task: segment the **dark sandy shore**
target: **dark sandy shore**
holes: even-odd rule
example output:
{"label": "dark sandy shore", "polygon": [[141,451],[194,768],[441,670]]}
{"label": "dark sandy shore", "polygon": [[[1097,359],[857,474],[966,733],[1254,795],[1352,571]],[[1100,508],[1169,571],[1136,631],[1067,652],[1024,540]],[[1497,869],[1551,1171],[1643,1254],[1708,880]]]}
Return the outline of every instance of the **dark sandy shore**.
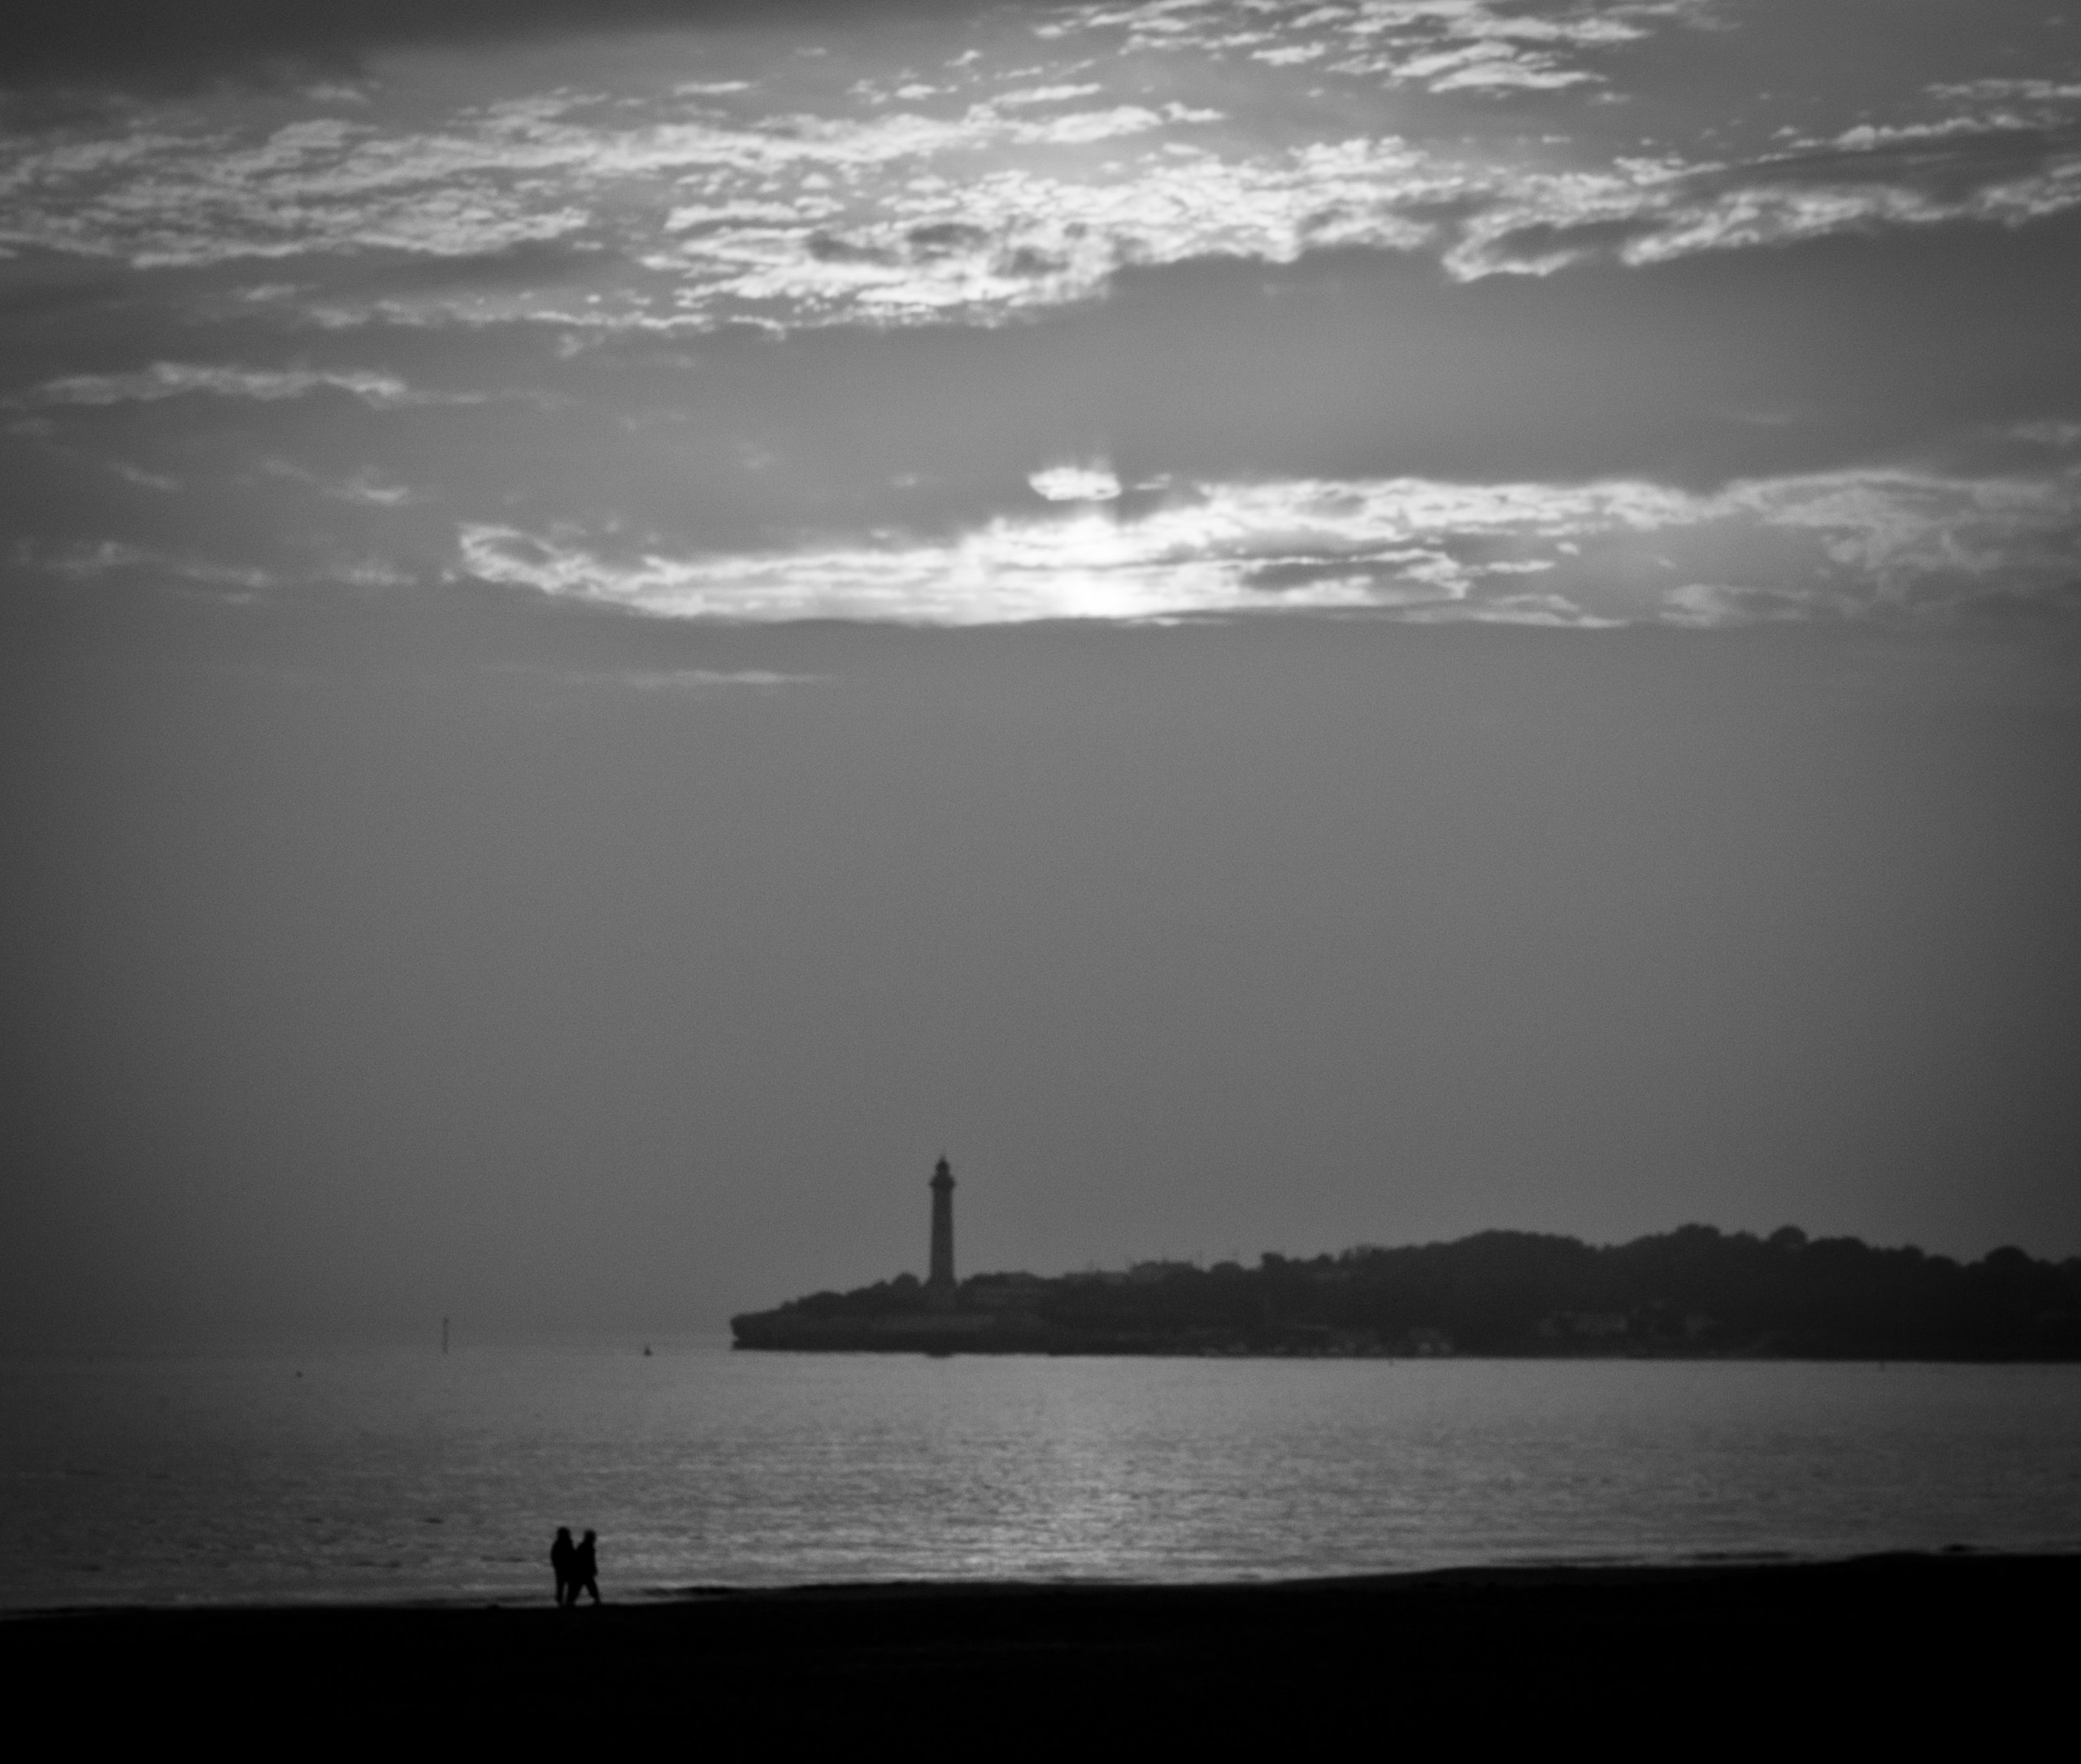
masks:
{"label": "dark sandy shore", "polygon": [[632,1599],[596,1609],[428,1607],[96,1612],[30,1616],[0,1623],[0,1653],[15,1701],[72,1710],[100,1736],[194,1733],[322,1749],[328,1740],[638,1743],[738,1753],[797,1742],[1014,1754],[1068,1744],[1311,1745],[1518,1744],[1672,1753],[1862,1737],[1926,1738],[1940,1729],[1994,1744],[2041,1720],[2066,1729],[2077,1677],[2081,1557],[1884,1556],[1839,1563],[1486,1571],[1249,1586],[874,1586]]}

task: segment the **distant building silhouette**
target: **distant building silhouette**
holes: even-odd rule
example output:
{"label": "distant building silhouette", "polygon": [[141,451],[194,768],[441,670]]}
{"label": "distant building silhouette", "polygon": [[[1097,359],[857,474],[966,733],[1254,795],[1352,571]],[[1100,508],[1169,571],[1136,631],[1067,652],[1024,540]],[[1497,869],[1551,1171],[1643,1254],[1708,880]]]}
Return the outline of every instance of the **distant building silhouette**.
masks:
{"label": "distant building silhouette", "polygon": [[932,1193],[929,1271],[926,1287],[928,1301],[938,1306],[953,1303],[956,1293],[954,1256],[952,1194],[955,1184],[948,1161],[943,1154],[939,1158],[929,1184]]}

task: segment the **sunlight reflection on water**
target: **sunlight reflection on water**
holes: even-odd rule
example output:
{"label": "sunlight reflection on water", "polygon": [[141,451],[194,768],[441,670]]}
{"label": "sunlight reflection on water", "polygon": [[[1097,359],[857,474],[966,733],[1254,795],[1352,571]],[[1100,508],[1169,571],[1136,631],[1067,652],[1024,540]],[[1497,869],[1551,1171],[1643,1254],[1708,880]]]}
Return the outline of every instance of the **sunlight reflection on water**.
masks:
{"label": "sunlight reflection on water", "polygon": [[1723,1553],[1828,1555],[1899,1548],[2081,1548],[2081,1367],[1606,1362],[1062,1359],[736,1354],[705,1341],[642,1357],[626,1347],[378,1350],[293,1358],[239,1354],[0,1362],[1,1462],[16,1540],[0,1592],[7,1607],[144,1601],[546,1597],[546,1542],[558,1523],[597,1528],[608,1596],[661,1588],[932,1576],[1203,1578],[1347,1573],[1523,1560],[1663,1560]]}

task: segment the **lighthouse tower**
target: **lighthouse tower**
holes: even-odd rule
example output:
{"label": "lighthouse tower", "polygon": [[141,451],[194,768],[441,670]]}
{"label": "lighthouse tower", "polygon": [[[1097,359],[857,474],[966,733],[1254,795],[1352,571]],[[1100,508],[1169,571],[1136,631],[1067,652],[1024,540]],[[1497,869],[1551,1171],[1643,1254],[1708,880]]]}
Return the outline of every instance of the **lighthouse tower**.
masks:
{"label": "lighthouse tower", "polygon": [[952,1195],[955,1184],[947,1159],[941,1154],[929,1184],[932,1193],[929,1271],[926,1288],[928,1297],[950,1303],[955,1293]]}

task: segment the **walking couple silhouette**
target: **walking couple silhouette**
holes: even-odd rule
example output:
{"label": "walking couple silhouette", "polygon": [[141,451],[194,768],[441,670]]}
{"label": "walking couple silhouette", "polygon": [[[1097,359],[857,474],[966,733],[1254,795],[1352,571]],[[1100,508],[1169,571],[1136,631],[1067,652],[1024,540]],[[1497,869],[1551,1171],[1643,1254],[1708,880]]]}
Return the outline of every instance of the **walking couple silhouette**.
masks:
{"label": "walking couple silhouette", "polygon": [[601,1602],[597,1579],[596,1533],[589,1528],[584,1533],[582,1541],[574,1545],[568,1527],[558,1527],[550,1555],[556,1580],[556,1602],[559,1607],[576,1606],[581,1592],[589,1592],[595,1606]]}

